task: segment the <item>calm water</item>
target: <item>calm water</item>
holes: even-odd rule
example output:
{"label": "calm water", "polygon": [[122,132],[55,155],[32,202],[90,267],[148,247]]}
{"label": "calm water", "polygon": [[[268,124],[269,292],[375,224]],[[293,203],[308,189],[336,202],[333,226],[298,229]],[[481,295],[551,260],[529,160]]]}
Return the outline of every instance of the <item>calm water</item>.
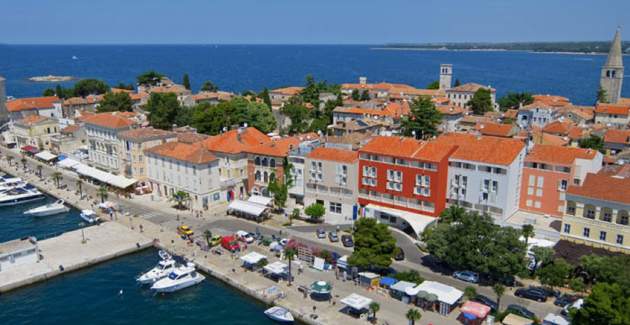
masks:
{"label": "calm water", "polygon": [[[208,278],[200,285],[186,289],[169,296],[155,296],[147,289],[136,285],[134,277],[141,272],[152,267],[157,260],[157,250],[150,249],[136,254],[127,256],[77,272],[58,277],[44,283],[25,288],[0,296],[0,324],[10,325],[41,324],[150,324],[154,325],[169,324],[258,324],[263,325],[274,324],[262,314],[264,307],[237,293],[212,278]],[[118,293],[123,289],[123,295]]]}
{"label": "calm water", "polygon": [[[204,80],[212,80],[223,89],[233,91],[258,90],[288,85],[303,84],[305,75],[312,74],[317,78],[337,83],[354,82],[361,76],[367,76],[369,81],[386,81],[407,83],[421,88],[437,78],[440,63],[454,63],[454,76],[464,82],[472,81],[496,87],[500,96],[508,91],[526,91],[564,95],[579,104],[592,104],[598,86],[600,69],[606,57],[599,55],[540,54],[521,52],[500,52],[408,51],[374,50],[371,46],[245,45],[162,45],[132,46],[128,45],[96,46],[0,46],[0,74],[7,78],[7,94],[17,97],[41,95],[43,89],[55,85],[29,82],[27,78],[39,75],[70,75],[81,78],[91,77],[104,79],[110,84],[133,82],[137,75],[149,69],[154,69],[168,75],[176,81],[180,81],[184,73],[190,73],[193,88],[198,89]],[[625,96],[630,96],[630,82],[625,82],[624,89]],[[76,55],[79,60],[71,60]]]}

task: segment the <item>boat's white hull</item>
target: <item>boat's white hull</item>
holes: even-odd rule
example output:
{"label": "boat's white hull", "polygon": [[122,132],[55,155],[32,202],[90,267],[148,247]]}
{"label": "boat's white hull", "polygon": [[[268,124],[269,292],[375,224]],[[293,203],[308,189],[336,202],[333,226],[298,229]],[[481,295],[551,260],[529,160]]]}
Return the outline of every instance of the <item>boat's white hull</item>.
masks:
{"label": "boat's white hull", "polygon": [[[286,324],[290,324],[294,323],[294,319],[292,314],[285,309],[280,307],[273,307],[266,310],[265,310],[264,314],[269,318],[279,323]],[[280,309],[283,312],[279,313],[274,312],[276,309]]]}
{"label": "boat's white hull", "polygon": [[47,210],[37,208],[25,211],[23,215],[38,216],[48,216],[57,214],[66,213],[71,209],[65,206],[61,206],[63,207],[57,207],[53,209],[45,209]]}
{"label": "boat's white hull", "polygon": [[164,271],[156,271],[152,270],[150,271],[145,273],[136,279],[138,283],[145,285],[148,284],[152,284],[166,277],[167,277],[170,272],[170,270]]}
{"label": "boat's white hull", "polygon": [[187,281],[183,282],[174,283],[170,285],[164,286],[159,285],[159,281],[154,284],[151,288],[158,293],[170,293],[184,289],[198,284],[205,280],[204,276],[198,273],[196,277],[187,279]]}
{"label": "boat's white hull", "polygon": [[94,215],[90,215],[80,214],[81,219],[82,219],[87,222],[91,224],[97,222],[99,219],[99,217]]}
{"label": "boat's white hull", "polygon": [[26,203],[33,202],[45,199],[45,197],[42,193],[38,195],[29,197],[18,198],[12,199],[8,199],[1,201],[0,202],[0,207],[5,206],[13,206]]}

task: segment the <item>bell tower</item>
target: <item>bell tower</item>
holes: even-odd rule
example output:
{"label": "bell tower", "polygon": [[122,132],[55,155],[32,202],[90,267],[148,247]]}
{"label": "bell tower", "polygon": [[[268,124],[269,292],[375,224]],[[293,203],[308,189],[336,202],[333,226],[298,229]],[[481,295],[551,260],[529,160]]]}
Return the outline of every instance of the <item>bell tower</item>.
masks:
{"label": "bell tower", "polygon": [[600,79],[600,87],[606,91],[606,99],[608,103],[617,103],[621,95],[624,72],[622,52],[621,33],[620,27],[618,28],[613,39],[605,65],[602,67]]}
{"label": "bell tower", "polygon": [[442,90],[446,90],[451,88],[452,86],[452,64],[441,64],[440,66],[440,70],[439,89]]}

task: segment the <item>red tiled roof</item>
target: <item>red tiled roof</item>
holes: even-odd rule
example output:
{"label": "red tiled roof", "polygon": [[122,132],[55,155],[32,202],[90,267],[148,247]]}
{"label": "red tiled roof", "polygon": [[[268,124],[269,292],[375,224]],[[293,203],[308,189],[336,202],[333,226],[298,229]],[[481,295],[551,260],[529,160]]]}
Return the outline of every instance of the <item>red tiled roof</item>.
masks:
{"label": "red tiled roof", "polygon": [[440,161],[452,152],[454,148],[452,145],[446,145],[430,142],[426,142],[407,137],[381,136],[377,136],[359,150],[362,153],[368,153],[410,159],[414,159],[428,161]]}
{"label": "red tiled roof", "polygon": [[613,176],[609,176],[602,174],[595,174],[589,173],[581,186],[570,185],[566,193],[583,197],[607,201],[618,202],[624,204],[630,204],[630,178],[625,178]]}
{"label": "red tiled roof", "polygon": [[459,115],[464,113],[465,112],[463,108],[458,106],[450,105],[439,105],[435,107],[441,114],[446,115]]}
{"label": "red tiled roof", "polygon": [[358,152],[349,150],[339,149],[333,148],[317,147],[307,155],[308,158],[318,160],[323,160],[339,162],[352,163],[358,160]]}
{"label": "red tiled roof", "polygon": [[34,114],[33,115],[29,115],[20,120],[15,123],[26,126],[30,126],[46,121],[53,121],[53,120],[47,117]]}
{"label": "red tiled roof", "polygon": [[62,133],[67,133],[65,134],[73,133],[79,130],[80,128],[81,127],[77,124],[73,124],[67,126],[61,130],[59,131]]}
{"label": "red tiled roof", "polygon": [[168,142],[145,150],[145,152],[182,161],[198,164],[204,164],[218,159],[201,144],[192,144],[173,141],[174,142]]}
{"label": "red tiled roof", "polygon": [[555,107],[559,107],[566,106],[571,104],[569,99],[565,97],[561,96],[553,95],[542,95],[538,94],[540,95],[534,95],[532,96],[534,100],[533,105],[541,105]]}
{"label": "red tiled roof", "polygon": [[568,135],[569,131],[574,125],[572,122],[568,121],[554,121],[550,123],[549,123],[543,128],[543,132],[548,133],[563,135]]}
{"label": "red tiled roof", "polygon": [[491,136],[506,137],[511,137],[514,132],[514,127],[510,124],[489,123],[478,123],[475,128],[483,135]]}
{"label": "red tiled roof", "polygon": [[177,136],[176,133],[151,127],[141,128],[124,131],[119,133],[118,136],[122,139],[141,141],[145,141],[155,139],[170,138],[174,138]]}
{"label": "red tiled roof", "polygon": [[586,149],[570,147],[565,147],[549,145],[535,145],[533,149],[526,158],[526,161],[533,162],[542,162],[555,164],[570,165],[577,159],[581,159],[590,160],[596,157],[598,151],[591,149]]}
{"label": "red tiled roof", "polygon": [[499,165],[509,165],[516,159],[519,153],[523,150],[525,146],[524,142],[515,139],[486,136],[476,136],[471,134],[457,133],[450,133],[439,136],[435,142],[446,144],[455,145],[459,147],[450,158],[454,159],[481,162]]}
{"label": "red tiled roof", "polygon": [[50,96],[46,97],[40,97],[24,98],[20,98],[6,102],[6,107],[9,112],[16,112],[26,110],[45,109],[49,108],[53,108],[55,102],[59,102],[59,98],[55,96]]}
{"label": "red tiled roof", "polygon": [[604,142],[613,143],[626,144],[630,144],[630,130],[629,130],[608,129],[610,130],[607,130],[604,136]]}
{"label": "red tiled roof", "polygon": [[462,92],[475,92],[479,90],[480,89],[487,89],[491,91],[493,93],[497,91],[493,88],[479,84],[475,83],[467,83],[450,89],[447,91]]}
{"label": "red tiled roof", "polygon": [[249,128],[231,130],[227,132],[211,137],[204,141],[205,146],[211,151],[224,153],[235,154],[247,151],[250,147],[271,143],[271,139],[266,135],[253,127],[247,127]]}
{"label": "red tiled roof", "polygon": [[263,155],[279,157],[286,157],[291,150],[299,145],[301,141],[299,137],[288,137],[274,140],[270,143],[258,145],[250,146],[247,150],[248,153]]}
{"label": "red tiled roof", "polygon": [[99,113],[86,116],[82,119],[86,124],[90,124],[99,126],[107,128],[115,129],[126,128],[131,126],[135,123],[133,121],[127,118],[122,116],[116,112],[112,113]]}
{"label": "red tiled roof", "polygon": [[287,96],[293,96],[299,94],[303,89],[303,87],[291,86],[292,87],[287,87],[274,89],[269,92],[272,93],[276,93],[281,94]]}
{"label": "red tiled roof", "polygon": [[606,114],[624,115],[628,115],[630,110],[630,106],[627,105],[611,104],[598,103],[595,109],[595,113]]}

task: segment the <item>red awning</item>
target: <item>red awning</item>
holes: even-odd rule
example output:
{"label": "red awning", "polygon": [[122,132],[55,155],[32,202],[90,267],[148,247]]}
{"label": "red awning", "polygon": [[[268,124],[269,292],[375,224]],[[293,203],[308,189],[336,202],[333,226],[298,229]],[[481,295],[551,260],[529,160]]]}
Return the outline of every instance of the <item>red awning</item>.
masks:
{"label": "red awning", "polygon": [[38,153],[40,151],[36,147],[29,145],[21,147],[21,150],[27,152],[34,154]]}
{"label": "red awning", "polygon": [[466,301],[460,310],[463,313],[473,315],[477,318],[479,319],[483,319],[487,316],[490,311],[490,307],[487,306],[476,302],[470,301]]}

